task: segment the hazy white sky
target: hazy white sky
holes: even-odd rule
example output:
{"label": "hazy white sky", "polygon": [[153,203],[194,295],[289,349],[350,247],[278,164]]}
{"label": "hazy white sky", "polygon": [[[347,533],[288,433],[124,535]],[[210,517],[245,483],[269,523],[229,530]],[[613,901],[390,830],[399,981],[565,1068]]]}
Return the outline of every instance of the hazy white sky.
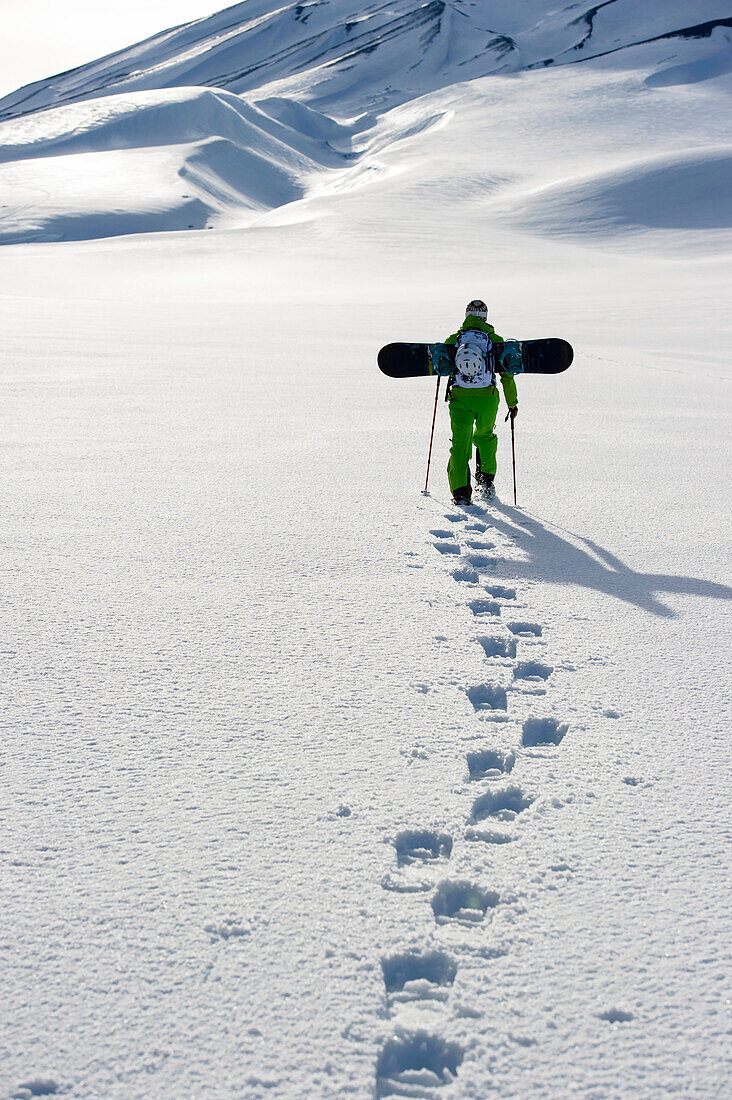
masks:
{"label": "hazy white sky", "polygon": [[0,0],[0,97],[23,85],[79,65],[133,43],[171,26],[207,15],[232,5],[233,0],[104,0]]}

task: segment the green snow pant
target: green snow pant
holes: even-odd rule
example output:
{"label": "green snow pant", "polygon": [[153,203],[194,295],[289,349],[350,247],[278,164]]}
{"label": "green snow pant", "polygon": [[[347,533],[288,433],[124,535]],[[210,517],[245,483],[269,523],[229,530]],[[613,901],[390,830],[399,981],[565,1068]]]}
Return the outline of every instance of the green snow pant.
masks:
{"label": "green snow pant", "polygon": [[478,448],[481,471],[486,474],[496,474],[496,455],[498,441],[494,429],[499,403],[499,393],[495,386],[480,388],[466,388],[452,386],[449,407],[452,431],[452,442],[447,470],[451,493],[469,485],[469,461],[471,457],[473,444]]}

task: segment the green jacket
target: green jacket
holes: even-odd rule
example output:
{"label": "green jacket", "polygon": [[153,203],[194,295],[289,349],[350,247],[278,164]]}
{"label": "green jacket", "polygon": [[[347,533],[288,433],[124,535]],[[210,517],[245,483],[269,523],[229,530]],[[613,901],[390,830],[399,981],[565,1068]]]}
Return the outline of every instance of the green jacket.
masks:
{"label": "green jacket", "polygon": [[[457,332],[447,337],[444,343],[449,345],[457,343],[460,333],[470,329],[478,329],[487,333],[495,344],[504,344],[504,339],[496,333],[492,325],[470,314]],[[506,373],[499,368],[497,372],[499,376],[503,390],[505,399],[509,407],[515,407],[518,403],[516,383],[513,375]]]}

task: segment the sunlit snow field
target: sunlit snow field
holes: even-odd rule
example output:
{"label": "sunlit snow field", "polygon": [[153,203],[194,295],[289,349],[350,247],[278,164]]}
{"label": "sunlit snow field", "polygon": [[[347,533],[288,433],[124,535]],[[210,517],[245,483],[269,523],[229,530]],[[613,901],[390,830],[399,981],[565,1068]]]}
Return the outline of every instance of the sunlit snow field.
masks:
{"label": "sunlit snow field", "polygon": [[[729,496],[727,492],[729,359],[729,28],[702,37],[664,40],[590,62],[484,75],[445,48],[410,92],[379,109],[372,84],[338,75],[328,103],[307,104],[325,68],[249,94],[150,84],[0,123],[3,151],[40,141],[32,157],[0,154],[0,266],[2,526],[2,884],[0,1096],[299,1098],[722,1098],[729,1078]],[[455,330],[476,295],[503,336],[569,338],[576,358],[566,375],[520,378],[516,433],[518,508],[513,505],[508,431],[499,412],[498,501],[463,511],[452,507],[445,477],[450,420],[440,399],[429,492],[422,495],[435,387],[430,379],[388,380],[375,367],[378,347],[394,339],[435,340]],[[700,4],[686,24],[725,16],[724,5]],[[479,18],[488,5],[454,4],[453,18]],[[513,9],[495,4],[496,25]]]}

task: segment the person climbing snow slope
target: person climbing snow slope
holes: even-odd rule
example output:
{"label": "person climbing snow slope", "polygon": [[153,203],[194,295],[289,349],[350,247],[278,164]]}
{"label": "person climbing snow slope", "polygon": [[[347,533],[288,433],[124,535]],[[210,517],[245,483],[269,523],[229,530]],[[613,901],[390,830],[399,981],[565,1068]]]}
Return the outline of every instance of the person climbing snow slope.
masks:
{"label": "person climbing snow slope", "polygon": [[489,497],[494,494],[494,479],[497,467],[497,438],[494,429],[500,400],[495,378],[499,376],[512,422],[518,414],[518,400],[515,378],[501,368],[498,357],[504,341],[487,321],[488,306],[481,300],[472,300],[466,308],[466,317],[460,329],[445,340],[447,345],[456,345],[454,372],[448,394],[452,434],[451,450],[447,469],[450,488],[455,504],[468,506],[473,498],[469,463],[474,443],[477,449],[476,464],[476,483]]}

